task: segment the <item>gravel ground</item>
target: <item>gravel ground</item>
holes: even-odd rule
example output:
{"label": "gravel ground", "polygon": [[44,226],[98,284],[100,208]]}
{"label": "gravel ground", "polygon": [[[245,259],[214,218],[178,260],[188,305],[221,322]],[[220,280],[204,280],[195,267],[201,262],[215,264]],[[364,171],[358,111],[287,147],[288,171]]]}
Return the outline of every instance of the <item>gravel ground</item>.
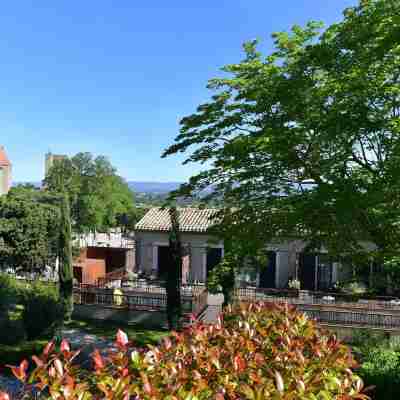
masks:
{"label": "gravel ground", "polygon": [[8,393],[12,399],[14,398],[18,398],[18,396],[22,388],[22,387],[21,383],[14,378],[10,377],[7,377],[0,375],[0,390]]}

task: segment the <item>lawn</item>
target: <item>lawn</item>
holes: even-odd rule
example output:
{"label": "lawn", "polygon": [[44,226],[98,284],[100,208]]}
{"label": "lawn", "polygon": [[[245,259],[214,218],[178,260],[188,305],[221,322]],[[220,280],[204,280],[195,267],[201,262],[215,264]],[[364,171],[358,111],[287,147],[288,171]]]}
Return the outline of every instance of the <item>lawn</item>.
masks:
{"label": "lawn", "polygon": [[[113,340],[118,329],[120,328],[126,332],[129,338],[136,346],[143,347],[149,344],[157,344],[161,338],[167,335],[167,331],[148,330],[143,327],[133,326],[123,326],[111,322],[103,321],[94,321],[74,320],[66,325],[66,329],[78,329],[87,333],[103,338]],[[14,365],[25,359],[30,359],[32,355],[40,353],[46,344],[52,338],[48,336],[44,336],[32,341],[26,341],[16,345],[6,345],[0,344],[0,373],[9,373],[9,369],[3,367],[8,364]]]}
{"label": "lawn", "polygon": [[157,344],[161,338],[167,335],[169,331],[151,330],[135,325],[128,325],[122,326],[116,323],[107,321],[79,320],[74,320],[66,325],[66,328],[71,329],[78,329],[102,338],[113,340],[118,329],[121,329],[126,332],[130,340],[137,346],[142,347],[148,344]]}

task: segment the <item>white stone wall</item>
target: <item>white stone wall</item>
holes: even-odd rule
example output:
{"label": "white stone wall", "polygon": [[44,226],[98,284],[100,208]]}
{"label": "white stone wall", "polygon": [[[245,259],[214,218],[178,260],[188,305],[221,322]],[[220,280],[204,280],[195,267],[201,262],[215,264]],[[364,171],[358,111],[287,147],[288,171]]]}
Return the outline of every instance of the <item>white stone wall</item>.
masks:
{"label": "white stone wall", "polygon": [[[157,269],[158,263],[158,246],[168,246],[169,242],[169,232],[148,232],[140,231],[135,233],[136,244],[138,255],[136,263],[136,269],[144,272],[148,274]],[[190,246],[190,272],[189,270],[190,279],[204,282],[206,278],[206,248],[215,246],[223,248],[223,244],[211,236],[206,234],[186,233],[182,233],[181,238],[181,244]]]}

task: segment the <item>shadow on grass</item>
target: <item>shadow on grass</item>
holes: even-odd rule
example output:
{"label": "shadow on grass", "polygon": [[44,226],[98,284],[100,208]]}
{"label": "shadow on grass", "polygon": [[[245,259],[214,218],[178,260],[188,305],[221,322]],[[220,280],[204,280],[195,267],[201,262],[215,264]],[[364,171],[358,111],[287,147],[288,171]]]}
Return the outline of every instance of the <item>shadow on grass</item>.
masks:
{"label": "shadow on grass", "polygon": [[161,339],[169,333],[167,330],[157,330],[149,329],[143,326],[137,325],[123,325],[109,321],[87,320],[72,320],[71,322],[66,324],[65,329],[78,329],[92,335],[95,335],[101,338],[105,338],[110,340],[114,340],[118,329],[122,329],[128,336],[131,341],[136,345],[140,347],[146,346],[148,344],[155,345],[159,343]]}

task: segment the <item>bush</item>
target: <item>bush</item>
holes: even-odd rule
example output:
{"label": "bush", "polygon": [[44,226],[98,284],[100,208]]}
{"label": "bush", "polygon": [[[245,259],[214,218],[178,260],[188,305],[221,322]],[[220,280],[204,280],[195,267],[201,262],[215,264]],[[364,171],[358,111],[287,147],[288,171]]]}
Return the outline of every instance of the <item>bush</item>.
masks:
{"label": "bush", "polygon": [[9,345],[14,345],[18,343],[23,340],[24,340],[25,336],[25,332],[23,322],[19,319],[14,319],[8,314],[4,314],[0,316],[0,344]]}
{"label": "bush", "polygon": [[359,373],[367,384],[375,386],[373,398],[377,400],[396,400],[400,399],[400,353],[390,348],[370,348],[369,352],[364,354],[364,361],[361,366]]}
{"label": "bush", "polygon": [[0,273],[0,313],[3,311],[7,311],[12,303],[18,303],[19,294],[20,290],[19,289],[19,284],[15,278],[9,275],[4,273]]}
{"label": "bush", "polygon": [[211,325],[196,323],[180,333],[173,333],[157,347],[150,347],[150,351],[133,351],[125,333],[118,330],[116,343],[117,351],[111,351],[105,356],[96,350],[92,355],[94,372],[90,374],[74,365],[77,352],[72,352],[67,341],[61,343],[60,352],[55,352],[53,343],[48,344],[40,357],[33,357],[37,368],[28,376],[28,363],[24,361],[12,371],[21,381],[32,380],[43,390],[49,390],[52,398],[85,399],[93,398],[153,400],[157,399],[194,400],[214,399],[219,400],[250,399],[368,399],[366,395],[361,394],[363,383],[349,368],[355,367],[355,362],[348,348],[317,327],[315,323],[289,306],[266,304],[245,305],[228,308],[217,324]]}
{"label": "bush", "polygon": [[366,385],[375,387],[373,391],[373,398],[377,400],[398,400],[400,397],[400,344],[398,336],[390,338],[386,333],[365,330],[356,332],[353,336],[352,347],[361,365],[359,370],[359,374],[363,379]]}
{"label": "bush", "polygon": [[52,334],[57,323],[62,317],[62,306],[59,300],[58,291],[55,286],[50,285],[39,282],[35,282],[24,292],[23,304],[24,308],[22,314],[22,318],[28,339],[34,339],[45,333]]}
{"label": "bush", "polygon": [[18,318],[18,313],[14,310],[21,290],[18,283],[15,278],[7,274],[0,274],[0,344],[13,345],[24,339],[25,336],[23,324]]}

